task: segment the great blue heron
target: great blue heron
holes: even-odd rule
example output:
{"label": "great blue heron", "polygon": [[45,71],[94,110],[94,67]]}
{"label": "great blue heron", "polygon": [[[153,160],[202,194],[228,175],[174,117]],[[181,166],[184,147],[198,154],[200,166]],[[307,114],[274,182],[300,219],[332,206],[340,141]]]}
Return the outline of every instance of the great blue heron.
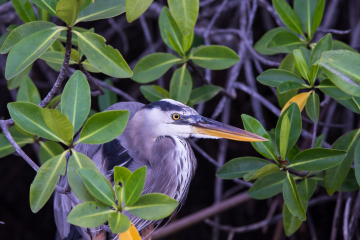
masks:
{"label": "great blue heron", "polygon": [[[158,192],[165,194],[177,200],[180,206],[184,203],[189,187],[190,182],[196,169],[196,159],[190,145],[186,139],[190,137],[203,138],[224,138],[241,141],[266,141],[267,139],[234,127],[201,116],[193,109],[179,102],[167,99],[145,105],[135,102],[121,102],[113,105],[106,110],[130,110],[129,121],[126,128],[122,134],[114,140],[101,145],[79,144],[75,146],[75,150],[86,155],[94,161],[98,168],[109,180],[113,182],[113,167],[118,166],[123,166],[133,171],[143,166],[147,166],[147,174],[143,194]],[[54,203],[55,220],[58,231],[58,239],[91,239],[99,233],[100,229],[88,229],[72,226],[65,220],[74,205],[67,196],[55,192]],[[127,215],[140,232],[154,222],[140,219],[128,213]],[[66,181],[66,176],[60,179],[60,184],[65,187]]]}

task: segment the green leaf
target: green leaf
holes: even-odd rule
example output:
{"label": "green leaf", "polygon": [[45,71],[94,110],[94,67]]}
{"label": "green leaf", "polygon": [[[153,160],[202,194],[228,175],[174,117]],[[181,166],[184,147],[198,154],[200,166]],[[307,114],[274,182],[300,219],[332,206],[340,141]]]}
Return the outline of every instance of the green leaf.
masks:
{"label": "green leaf", "polygon": [[341,137],[333,144],[332,149],[343,150],[347,152],[347,155],[343,161],[338,165],[332,168],[325,170],[324,179],[326,190],[329,195],[333,195],[338,188],[340,187],[345,180],[351,167],[354,157],[354,150],[357,143],[359,139],[360,131],[359,129],[350,132],[346,134]]}
{"label": "green leaf", "polygon": [[117,194],[117,198],[119,203],[119,207],[123,205],[121,204],[125,202],[125,192],[124,194],[126,182],[128,179],[132,174],[130,170],[124,167],[115,166],[114,169],[114,182],[117,188],[115,188],[115,193]]}
{"label": "green leaf", "polygon": [[86,168],[82,168],[84,169],[78,169],[77,171],[81,177],[86,187],[93,197],[105,204],[112,206],[116,206],[115,201],[115,194],[111,184],[102,174],[102,173],[97,170]]}
{"label": "green leaf", "polygon": [[240,178],[247,174],[248,173],[254,170],[257,170],[269,164],[269,162],[265,160],[259,158],[253,157],[243,157],[239,158],[236,158],[231,160],[224,164],[216,174],[216,177],[223,179],[231,179]]}
{"label": "green leaf", "polygon": [[[310,66],[311,66],[317,62],[318,61],[319,61],[323,52],[331,50],[332,48],[333,41],[332,40],[332,35],[329,33],[319,40],[318,42],[314,48],[311,53],[310,60]],[[305,0],[308,1],[310,0]]]}
{"label": "green leaf", "polygon": [[50,141],[42,142],[44,141],[39,141],[40,145],[39,154],[40,161],[42,165],[48,160],[64,152],[64,148],[58,143]]}
{"label": "green leaf", "polygon": [[45,122],[48,127],[66,143],[66,145],[70,145],[72,144],[74,129],[70,121],[63,115],[57,110],[53,109],[43,108],[42,110],[42,114]]}
{"label": "green leaf", "polygon": [[56,15],[68,25],[71,27],[73,26],[79,14],[83,4],[84,4],[85,0],[61,0],[57,3],[56,8]]}
{"label": "green leaf", "polygon": [[280,136],[280,143],[279,148],[281,159],[285,160],[288,152],[288,145],[290,134],[290,130],[291,124],[288,116],[289,112],[287,112],[284,116],[281,123]]}
{"label": "green leaf", "polygon": [[132,174],[130,170],[124,167],[115,166],[114,169],[114,182],[115,184],[119,184],[119,182],[121,182],[123,186],[127,183],[126,182],[128,179]]}
{"label": "green leaf", "polygon": [[328,169],[333,167],[337,165],[343,161],[346,156],[346,152],[345,151],[329,149],[321,148],[315,148],[311,149],[308,149],[301,152],[297,155],[295,157],[292,161],[292,165],[286,166],[289,168],[294,167],[297,169],[305,171],[318,171]]}
{"label": "green leaf", "polygon": [[299,196],[295,181],[293,177],[287,171],[287,177],[284,182],[283,189],[283,193],[284,201],[288,208],[291,214],[298,218],[299,220],[304,221],[306,220],[306,213]]}
{"label": "green leaf", "polygon": [[252,145],[255,149],[258,152],[262,155],[267,158],[272,159],[277,162],[278,162],[275,149],[271,139],[268,133],[263,127],[259,121],[252,117],[244,114],[242,114],[241,117],[242,118],[245,130],[256,134],[267,139],[268,139],[268,141],[258,142],[251,142]]}
{"label": "green leaf", "polygon": [[61,111],[64,116],[66,116],[74,127],[74,134],[80,129],[89,114],[91,102],[90,89],[88,82],[85,77],[81,71],[76,71],[71,77],[65,86],[61,99]]}
{"label": "green leaf", "polygon": [[95,66],[93,66],[87,59],[85,60],[81,63],[86,70],[90,72],[96,73],[100,73],[102,71],[98,70]]}
{"label": "green leaf", "polygon": [[326,135],[322,134],[318,136],[315,141],[315,145],[314,148],[321,148],[323,143],[323,140],[325,136]]}
{"label": "green leaf", "polygon": [[77,170],[82,169],[91,169],[96,170],[98,169],[94,162],[89,158],[85,155],[79,152],[73,151],[68,163],[67,172],[67,179],[70,186],[73,192],[77,198],[84,202],[87,201],[94,201],[94,199],[90,193],[88,191],[81,177],[78,173]]}
{"label": "green leaf", "polygon": [[300,74],[297,69],[296,66],[294,59],[293,53],[290,53],[286,55],[286,56],[282,61],[278,69],[285,70],[292,73],[297,76],[301,79],[302,79]]}
{"label": "green leaf", "polygon": [[334,51],[328,51],[323,53],[320,59],[319,64],[322,68],[322,69],[332,82],[343,91],[351,95],[355,96],[360,97],[360,74],[358,70],[358,63],[360,60],[360,54],[356,53],[346,50],[336,50]]}
{"label": "green leaf", "polygon": [[332,82],[328,79],[326,79],[320,82],[319,88],[322,92],[328,95],[333,98],[338,99],[343,99],[345,100],[351,98],[352,96],[347,94],[341,90]]}
{"label": "green leaf", "polygon": [[280,169],[278,165],[270,163],[271,164],[268,164],[259,169],[256,169],[250,172],[243,176],[245,181],[249,181],[263,177],[278,171],[280,171]]}
{"label": "green leaf", "polygon": [[316,31],[322,20],[324,10],[325,6],[325,0],[317,0],[317,4],[316,5],[314,14],[313,18],[312,35],[313,36]]}
{"label": "green leaf", "polygon": [[50,22],[36,21],[24,24],[11,31],[10,33],[1,47],[0,52],[2,54],[8,53],[9,51],[23,39],[28,36],[32,34],[43,30],[50,29],[56,27],[56,25]]}
{"label": "green leaf", "polygon": [[[316,189],[317,183],[317,182],[315,179],[311,178],[305,178],[304,180],[300,182],[297,186],[299,194],[299,196],[302,202],[306,202],[310,200]],[[307,208],[304,205],[305,209]]]}
{"label": "green leaf", "polygon": [[310,119],[314,122],[318,122],[319,120],[320,102],[318,94],[316,92],[312,92],[312,93],[308,99],[307,98],[306,107],[306,112]]}
{"label": "green leaf", "polygon": [[165,98],[170,98],[170,96],[169,92],[165,89],[159,86],[155,85],[142,85],[141,87],[140,85],[140,90],[144,96],[148,101],[153,102],[158,101]]}
{"label": "green leaf", "polygon": [[283,31],[275,34],[269,42],[267,46],[269,48],[272,50],[276,51],[279,53],[292,53],[294,49],[295,50],[301,47],[306,47],[306,44],[300,40],[298,36],[295,35],[291,32],[287,32]]}
{"label": "green leaf", "polygon": [[[180,54],[184,54],[186,52],[185,47],[183,44],[183,39],[185,39],[188,37],[183,36],[178,26],[167,7],[164,6],[161,11],[160,14],[158,22],[161,36],[165,44],[172,49],[176,51]],[[172,38],[172,39],[171,43],[169,38]]]}
{"label": "green leaf", "polygon": [[[290,236],[294,233],[299,229],[303,222],[290,213],[290,212],[286,204],[284,202],[283,207],[283,223],[286,236]],[[303,205],[306,210],[307,207],[307,202],[302,202]]]}
{"label": "green leaf", "polygon": [[29,0],[11,0],[12,2],[12,4],[15,10],[19,16],[25,23],[35,21],[37,20],[36,17],[35,13]]}
{"label": "green leaf", "polygon": [[213,85],[205,85],[192,90],[190,96],[190,100],[193,104],[194,105],[206,102],[208,101],[217,95],[222,89],[221,87]]}
{"label": "green leaf", "polygon": [[197,19],[199,11],[199,0],[184,0],[180,1],[176,0],[167,0],[169,7],[174,19],[178,25],[183,35],[187,36],[188,35],[192,32],[195,26]]}
{"label": "green leaf", "polygon": [[128,65],[118,50],[113,48],[109,45],[105,45],[105,39],[101,36],[94,33],[88,32],[81,33],[76,31],[73,32],[77,34],[79,41],[79,45],[81,50],[85,55],[92,65],[94,66],[102,72],[110,76],[120,78],[128,78],[132,76],[132,72]]}
{"label": "green leaf", "polygon": [[25,131],[46,139],[59,142],[64,142],[61,138],[51,131],[49,127],[45,123],[42,113],[42,108],[32,103],[24,102],[14,102],[8,104],[8,109],[11,117],[18,126]]}
{"label": "green leaf", "polygon": [[38,15],[38,19],[42,21],[50,21],[50,14],[45,10],[39,7],[37,7]]}
{"label": "green leaf", "polygon": [[313,21],[315,10],[318,0],[295,0],[294,3],[294,10],[301,23],[302,28],[303,32],[306,32],[307,34],[308,39],[311,40],[314,31],[313,30]]}
{"label": "green leaf", "polygon": [[302,122],[300,110],[297,104],[296,103],[292,103],[281,115],[276,126],[276,142],[278,149],[281,149],[280,145],[281,137],[281,133],[282,123],[285,115],[287,115],[290,123],[290,127],[289,138],[288,143],[286,149],[286,155],[295,144],[297,141],[301,133],[302,126]]}
{"label": "green leaf", "polygon": [[68,150],[61,154],[50,159],[41,166],[37,172],[35,178],[30,187],[30,205],[32,212],[36,213],[42,208],[51,196],[59,179],[60,175],[64,175],[66,168],[66,158],[65,156]]}
{"label": "green leaf", "polygon": [[275,9],[279,16],[286,26],[295,32],[299,34],[302,34],[302,27],[299,19],[292,8],[290,6],[285,0],[274,0],[272,1]]}
{"label": "green leaf", "polygon": [[67,218],[67,222],[74,225],[86,228],[94,228],[99,226],[105,223],[108,219],[109,214],[113,213],[115,211],[108,208],[110,207],[99,202],[91,201],[88,202],[80,203],[73,208]]}
{"label": "green leaf", "polygon": [[121,14],[125,12],[125,0],[111,0],[113,1],[105,0],[96,0],[92,2],[91,2],[89,6],[84,9],[79,15],[76,21],[76,23],[80,22],[93,21],[95,20],[109,18],[114,17]]}
{"label": "green leaf", "polygon": [[58,1],[59,0],[31,0],[31,2],[35,4],[37,6],[45,10],[51,14],[55,16],[56,16],[56,5]]}
{"label": "green leaf", "polygon": [[280,94],[278,88],[277,87],[277,92],[278,102],[280,107],[283,108],[288,101],[293,97],[297,95],[298,91],[299,90],[294,90],[288,91],[284,93]]}
{"label": "green leaf", "polygon": [[167,53],[153,53],[155,54],[150,54],[141,59],[135,66],[133,70],[134,75],[130,78],[135,81],[141,83],[147,83],[155,80],[159,78],[167,72],[173,65],[182,61],[182,59],[176,57],[175,55]]}
{"label": "green leaf", "polygon": [[301,78],[294,74],[286,70],[278,69],[269,69],[260,74],[257,78],[257,79],[261,84],[269,86],[277,87],[281,84],[288,81],[295,82],[301,84],[305,84],[305,83]]}
{"label": "green leaf", "polygon": [[[46,52],[42,55],[39,58],[47,62],[47,63],[51,63],[58,64],[60,69],[61,69],[64,59],[65,56],[64,53],[57,51],[50,51]],[[69,65],[77,64],[77,62],[70,58],[69,63]]]}
{"label": "green leaf", "polygon": [[[24,135],[18,131],[15,127],[10,127],[9,130],[15,141],[20,147],[22,147],[29,143],[33,143],[34,141],[32,137]],[[0,158],[4,157],[14,152],[15,152],[15,150],[12,146],[9,141],[3,133],[1,133],[0,136]]]}
{"label": "green leaf", "polygon": [[358,184],[360,185],[360,143],[359,141],[356,145],[355,149],[354,150],[354,166],[356,179]]}
{"label": "green leaf", "polygon": [[[113,92],[107,89],[102,89],[104,90],[104,94],[99,96],[98,99],[98,103],[100,111],[103,111],[112,105],[118,102],[117,99],[117,95]],[[105,81],[104,82],[111,86],[113,86],[113,85],[110,79],[105,79]]]}
{"label": "green leaf", "polygon": [[292,162],[296,155],[300,153],[301,151],[299,147],[295,144],[290,150],[288,153],[287,157],[290,161],[291,162]]}
{"label": "green leaf", "polygon": [[303,78],[309,81],[310,83],[310,73],[308,65],[304,55],[303,56],[303,52],[299,49],[297,49],[293,51],[294,58],[297,69]]}
{"label": "green leaf", "polygon": [[59,35],[61,31],[65,29],[62,27],[56,27],[49,29],[40,31],[32,34],[24,38],[19,42],[16,45],[11,51],[8,56],[6,64],[5,73],[5,78],[10,79],[17,75],[25,69],[46,51],[53,43]]}
{"label": "green leaf", "polygon": [[35,85],[32,81],[28,76],[25,76],[22,81],[20,85],[20,87],[18,91],[16,100],[17,102],[21,101],[34,103],[35,104],[39,104],[41,101],[40,95],[38,90]]}
{"label": "green leaf", "polygon": [[337,40],[333,40],[332,50],[347,50],[351,51],[355,53],[358,53],[358,51],[357,51],[345,43]]}
{"label": "green leaf", "polygon": [[171,79],[170,84],[170,98],[183,103],[187,103],[190,97],[192,86],[192,79],[190,73],[186,68],[186,64],[183,64],[183,66],[175,71]]}
{"label": "green leaf", "polygon": [[147,168],[144,166],[134,171],[130,177],[126,180],[125,188],[124,193],[125,191],[125,206],[132,206],[139,198],[143,190],[145,184],[146,172]]}
{"label": "green leaf", "polygon": [[228,68],[236,64],[240,59],[238,55],[231,49],[227,47],[223,46],[216,45],[213,45],[209,46],[205,46],[197,48],[190,57],[191,60],[196,64],[204,68],[207,68],[213,70],[220,70]]}
{"label": "green leaf", "polygon": [[130,23],[132,22],[141,16],[148,8],[153,1],[154,0],[126,0],[126,17],[128,22]]}
{"label": "green leaf", "polygon": [[278,86],[278,90],[280,94],[283,93],[293,90],[297,90],[301,89],[310,88],[310,86],[303,84],[301,84],[297,82],[289,81],[287,81],[282,83]]}
{"label": "green leaf", "polygon": [[183,51],[181,44],[180,46],[179,44],[181,43],[178,43],[178,39],[172,36],[166,28],[165,30],[164,30],[167,36],[167,38],[170,43],[174,49],[180,56],[184,57],[185,55],[184,49]]}
{"label": "green leaf", "polygon": [[355,172],[356,171],[352,168],[350,168],[350,170],[345,180],[341,186],[338,190],[338,191],[343,192],[353,192],[359,190],[360,187],[356,179]]}
{"label": "green leaf", "polygon": [[279,171],[277,172],[276,172],[261,178],[257,180],[249,190],[248,195],[253,198],[256,199],[260,200],[269,198],[274,196],[281,192],[283,188],[283,184],[286,177],[286,173],[283,171]]}
{"label": "green leaf", "polygon": [[168,216],[175,210],[178,205],[177,201],[164,194],[156,193],[152,193],[142,196],[132,205],[127,208],[130,213],[134,215],[143,219],[150,220],[157,220],[162,219]]}
{"label": "green leaf", "polygon": [[113,111],[108,111],[95,114],[88,119],[83,128],[80,134],[80,138],[77,142],[92,144],[99,144],[108,142],[112,140],[121,135],[125,128],[129,117],[129,111],[125,110],[111,110]]}
{"label": "green leaf", "polygon": [[280,53],[278,50],[271,48],[268,47],[269,42],[270,42],[275,35],[280,32],[290,32],[292,31],[285,27],[280,27],[272,29],[270,31],[266,32],[254,46],[254,49],[259,53],[265,55],[272,55]]}
{"label": "green leaf", "polygon": [[113,233],[119,233],[126,232],[130,227],[130,222],[129,218],[125,215],[124,215],[119,212],[113,212],[108,215],[108,222]]}
{"label": "green leaf", "polygon": [[10,90],[15,89],[21,85],[22,80],[26,77],[27,77],[30,72],[32,68],[32,64],[31,64],[23,71],[19,74],[9,80],[8,81],[8,89]]}

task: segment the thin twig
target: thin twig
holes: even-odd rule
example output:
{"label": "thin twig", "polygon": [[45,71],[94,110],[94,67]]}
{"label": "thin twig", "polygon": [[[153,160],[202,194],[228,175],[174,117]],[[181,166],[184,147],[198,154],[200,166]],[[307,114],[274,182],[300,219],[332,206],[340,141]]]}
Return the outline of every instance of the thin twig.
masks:
{"label": "thin twig", "polygon": [[309,212],[307,214],[307,222],[309,227],[311,239],[313,240],[317,240],[316,232],[312,218]]}
{"label": "thin twig", "polygon": [[360,213],[360,192],[359,190],[355,202],[356,200],[355,205],[353,209],[353,211],[351,219],[349,226],[349,240],[350,238],[351,240],[355,233],[355,229],[357,228],[357,224]]}
{"label": "thin twig", "polygon": [[66,47],[64,60],[60,72],[56,81],[54,85],[50,91],[47,95],[41,102],[39,105],[40,107],[44,108],[52,99],[55,95],[58,88],[60,88],[62,83],[65,78],[66,74],[68,70],[70,57],[71,51],[71,42],[72,34],[71,29],[72,28],[68,27],[67,32]]}
{"label": "thin twig", "polygon": [[334,215],[332,223],[332,228],[330,240],[336,240],[337,233],[338,223],[340,217],[340,213],[342,201],[342,192],[339,192],[337,196],[336,204],[335,209]]}
{"label": "thin twig", "polygon": [[81,71],[82,71],[89,83],[96,87],[97,91],[99,91],[100,95],[103,95],[105,92],[104,91],[97,83],[92,77],[90,73],[85,69],[82,63],[79,63],[79,67]]}
{"label": "thin twig", "polygon": [[351,29],[345,30],[328,29],[326,29],[318,28],[317,31],[323,33],[330,33],[334,34],[343,35],[351,33],[352,31]]}
{"label": "thin twig", "polygon": [[343,230],[344,240],[350,240],[349,237],[349,219],[351,203],[352,199],[351,196],[349,196],[346,201],[344,213],[344,215]]}
{"label": "thin twig", "polygon": [[18,154],[30,165],[36,172],[39,168],[26,154],[20,147],[16,142],[10,133],[8,127],[9,129],[9,126],[6,121],[2,120],[0,120],[0,125],[2,130],[4,134]]}
{"label": "thin twig", "polygon": [[316,136],[318,124],[318,122],[315,122],[313,128],[313,133],[312,137],[311,148],[314,148],[315,146]]}

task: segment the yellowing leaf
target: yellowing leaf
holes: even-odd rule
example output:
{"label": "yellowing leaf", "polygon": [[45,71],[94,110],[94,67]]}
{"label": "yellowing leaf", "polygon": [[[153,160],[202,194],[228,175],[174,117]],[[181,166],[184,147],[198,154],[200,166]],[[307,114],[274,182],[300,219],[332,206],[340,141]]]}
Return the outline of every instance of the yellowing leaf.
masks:
{"label": "yellowing leaf", "polygon": [[309,91],[311,92],[306,92],[298,94],[293,97],[286,103],[281,112],[281,115],[291,104],[291,103],[295,102],[298,106],[301,112],[303,110],[306,104],[306,102],[308,98],[311,94],[314,91]]}
{"label": "yellowing leaf", "polygon": [[133,224],[132,222],[130,226],[130,227],[126,232],[122,233],[119,234],[119,239],[122,240],[142,240],[139,233],[136,228]]}

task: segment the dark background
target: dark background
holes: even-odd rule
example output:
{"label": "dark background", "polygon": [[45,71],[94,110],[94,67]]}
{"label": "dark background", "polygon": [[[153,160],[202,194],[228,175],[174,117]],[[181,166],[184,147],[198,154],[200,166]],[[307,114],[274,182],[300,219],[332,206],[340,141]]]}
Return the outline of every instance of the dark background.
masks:
{"label": "dark background", "polygon": [[[52,198],[38,213],[34,214],[30,211],[29,200],[29,189],[35,173],[20,156],[13,154],[0,160],[0,218],[5,224],[0,224],[0,239],[54,239],[56,230],[53,217]],[[107,20],[78,24],[86,28],[95,28],[95,32],[102,35],[107,39],[107,43],[118,49],[132,68],[144,53],[149,54],[149,46],[139,20],[128,24],[124,14],[114,18],[114,23]],[[360,4],[358,0],[327,0],[322,29],[352,30],[351,34],[341,35],[334,34],[333,38],[346,42],[359,51],[360,13]],[[170,221],[174,221],[212,205],[214,201],[214,188],[216,168],[198,153],[194,151],[198,161],[198,166],[196,174],[192,182],[186,203],[178,214]],[[243,226],[264,220],[272,203],[277,199],[278,205],[275,214],[282,213],[282,197],[278,196],[271,199],[261,201],[255,200],[249,201],[220,214],[220,223],[233,226]],[[309,208],[309,212],[316,232],[316,238],[312,234],[312,239],[330,239],[331,225],[336,201],[329,201]],[[331,123],[345,124],[344,128],[330,128],[327,135],[326,140],[330,144],[344,133],[358,127],[358,116],[337,104],[335,112],[331,117]],[[30,76],[39,89],[42,99],[56,80],[57,74],[41,60],[37,60],[31,72]],[[254,115],[249,94],[237,90],[237,98],[231,102],[230,121],[231,125],[242,128],[241,114]],[[240,6],[241,0],[231,0],[227,5],[215,23],[213,29],[239,28]],[[261,2],[267,1],[258,1],[259,5],[252,28],[254,43],[268,30],[277,26],[271,15],[266,11]],[[0,118],[5,119],[10,118],[5,104],[14,100],[17,91],[8,91],[4,75],[6,55],[0,55]],[[211,239],[213,236],[211,227],[202,222],[166,238],[167,239]],[[158,27],[158,11],[152,6],[144,15],[157,52],[166,52],[167,48],[161,39]],[[264,234],[261,230],[235,235],[234,239],[286,239],[280,221],[270,226]],[[236,157],[249,156],[260,156],[249,143],[229,141],[227,150],[226,161]],[[140,85],[129,79],[112,79],[115,86],[126,92],[139,101],[144,103],[148,102],[142,95],[139,89]],[[197,28],[206,27],[222,1],[216,0],[201,7]],[[23,24],[12,8],[2,13],[0,4],[0,34],[4,33],[7,26],[11,24]],[[241,39],[233,35],[214,35],[210,38],[211,44],[227,45],[237,51]],[[200,147],[216,160],[218,156],[219,140],[202,139],[197,142]],[[230,74],[228,70],[212,72],[212,82],[216,85],[224,86]],[[257,92],[278,107],[277,98],[270,89],[257,83]],[[224,181],[223,197],[227,195],[227,190],[232,189],[234,195],[247,190],[246,186],[240,186],[232,181]],[[222,97],[220,94],[205,104],[202,115],[210,117]],[[266,108],[262,107],[263,115],[266,121],[266,130],[276,127],[277,117]],[[309,226],[306,221],[299,230],[289,239],[311,239]],[[28,145],[23,148],[30,158],[38,162],[36,152],[37,146]],[[310,141],[300,137],[298,144],[302,149],[310,147]],[[163,77],[167,90],[173,69]],[[317,187],[314,197],[327,195],[323,188]],[[236,80],[246,84],[243,68]],[[311,133],[313,125],[303,122],[303,128]],[[326,120],[327,106],[322,110],[321,121]],[[92,108],[98,110],[97,99],[92,97]],[[279,62],[285,55],[268,58]],[[227,234],[221,231],[219,239],[227,239]],[[94,74],[98,79],[105,79],[106,75]],[[254,77],[260,74],[253,64]],[[195,79],[195,86],[201,86],[201,80]],[[157,6],[165,5],[165,1],[156,1]],[[52,21],[58,24],[63,24],[53,16]],[[341,225],[337,237],[342,240]],[[319,33],[314,39],[319,39],[325,33]],[[264,70],[270,67],[262,64]],[[203,41],[199,35],[197,41]],[[120,96],[118,101],[125,101]],[[323,130],[320,126],[319,133]],[[319,100],[323,100],[322,94]]]}

